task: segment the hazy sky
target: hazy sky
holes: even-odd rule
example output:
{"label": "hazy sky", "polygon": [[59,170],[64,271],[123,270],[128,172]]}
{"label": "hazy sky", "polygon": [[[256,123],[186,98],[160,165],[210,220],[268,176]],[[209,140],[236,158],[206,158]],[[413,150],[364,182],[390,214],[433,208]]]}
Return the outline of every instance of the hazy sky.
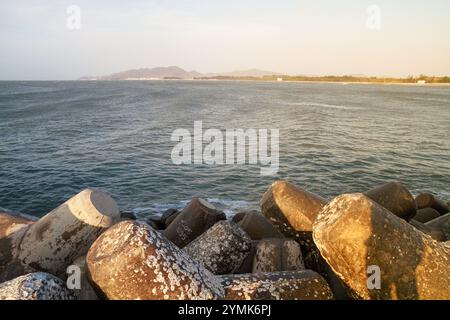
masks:
{"label": "hazy sky", "polygon": [[[100,0],[42,1],[0,0],[0,79],[75,79],[85,75],[104,75],[130,68],[176,65],[189,70],[194,69],[201,72],[222,72],[243,69],[256,68],[292,74],[321,75],[328,74],[360,74],[384,76],[406,76],[410,74],[450,75],[450,0],[444,0],[265,0]],[[66,12],[70,4],[80,7],[80,29],[70,30],[67,26],[67,18],[74,17]],[[376,30],[376,13],[367,11],[368,7],[375,5],[380,9],[380,28]],[[366,23],[369,18],[373,22],[370,29]]]}

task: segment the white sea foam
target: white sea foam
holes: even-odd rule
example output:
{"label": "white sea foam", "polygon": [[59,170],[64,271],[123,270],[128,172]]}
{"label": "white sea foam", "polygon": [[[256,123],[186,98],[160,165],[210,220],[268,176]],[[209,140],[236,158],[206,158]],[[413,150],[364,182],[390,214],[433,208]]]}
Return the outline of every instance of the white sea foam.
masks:
{"label": "white sea foam", "polygon": [[[232,217],[236,213],[240,211],[249,210],[253,210],[258,209],[257,204],[248,201],[242,200],[221,199],[217,198],[206,198],[207,201],[215,206],[219,210],[223,211],[227,217]],[[157,203],[151,204],[147,207],[140,207],[132,209],[132,212],[140,219],[144,219],[150,216],[154,216],[159,217],[165,210],[172,208],[180,210],[184,208],[190,201],[190,199],[186,200],[183,200],[176,203]]]}
{"label": "white sea foam", "polygon": [[356,107],[346,106],[340,105],[328,104],[324,103],[310,102],[293,102],[291,103],[287,103],[285,104],[296,106],[318,107],[321,108],[329,108],[343,110],[357,110],[362,108]]}

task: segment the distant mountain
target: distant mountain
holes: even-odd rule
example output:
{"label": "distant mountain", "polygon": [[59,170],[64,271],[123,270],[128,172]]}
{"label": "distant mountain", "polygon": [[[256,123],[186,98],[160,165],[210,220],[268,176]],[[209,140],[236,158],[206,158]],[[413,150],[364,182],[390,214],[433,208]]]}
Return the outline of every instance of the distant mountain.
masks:
{"label": "distant mountain", "polygon": [[255,69],[243,70],[224,73],[213,73],[203,74],[196,71],[187,71],[176,66],[171,66],[167,67],[145,68],[137,69],[133,69],[120,72],[105,76],[93,77],[83,77],[79,80],[136,80],[159,79],[193,79],[199,77],[215,77],[219,76],[236,77],[261,77],[273,75],[280,75],[279,73]]}
{"label": "distant mountain", "polygon": [[106,76],[96,77],[83,77],[79,80],[134,80],[157,79],[191,79],[202,76],[202,74],[198,72],[194,71],[187,71],[181,68],[174,66],[167,67],[145,68],[137,69],[133,69],[124,71]]}

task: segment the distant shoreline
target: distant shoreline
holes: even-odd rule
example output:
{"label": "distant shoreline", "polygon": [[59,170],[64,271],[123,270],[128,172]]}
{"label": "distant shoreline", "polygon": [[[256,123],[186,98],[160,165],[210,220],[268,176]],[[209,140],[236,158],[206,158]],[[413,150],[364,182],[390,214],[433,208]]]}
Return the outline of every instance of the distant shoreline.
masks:
{"label": "distant shoreline", "polygon": [[285,80],[279,81],[271,79],[264,79],[259,79],[134,79],[112,80],[67,80],[65,81],[94,82],[147,82],[170,81],[175,81],[198,82],[256,82],[279,83],[299,83],[318,84],[322,83],[327,84],[337,84],[346,85],[350,84],[373,85],[393,85],[416,86],[450,86],[450,83],[424,83],[402,82],[381,82],[359,81],[345,81],[307,80]]}
{"label": "distant shoreline", "polygon": [[319,84],[329,84],[352,85],[356,84],[367,85],[391,85],[414,86],[427,87],[450,86],[450,83],[424,83],[402,82],[381,82],[359,81],[346,81],[306,80],[287,80],[279,81],[271,79],[125,79],[121,80],[85,79],[67,79],[65,80],[0,80],[0,82],[162,82],[160,81],[167,82],[171,81],[174,82],[178,81],[189,82],[254,82],[277,83],[296,83]]}

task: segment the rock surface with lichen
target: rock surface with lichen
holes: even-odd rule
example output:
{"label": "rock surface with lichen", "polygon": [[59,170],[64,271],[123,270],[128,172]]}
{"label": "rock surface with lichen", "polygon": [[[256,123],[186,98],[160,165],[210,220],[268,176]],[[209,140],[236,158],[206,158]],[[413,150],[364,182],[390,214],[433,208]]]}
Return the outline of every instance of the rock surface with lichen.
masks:
{"label": "rock surface with lichen", "polygon": [[221,276],[220,278],[226,292],[226,300],[329,300],[333,299],[333,295],[326,281],[316,272],[308,270],[303,271],[281,272],[250,274],[241,274]]}
{"label": "rock surface with lichen", "polygon": [[50,274],[41,272],[27,274],[0,284],[0,300],[74,300],[75,298],[72,291],[70,291],[62,280]]}
{"label": "rock surface with lichen", "polygon": [[266,239],[260,240],[256,247],[256,250],[253,263],[253,273],[284,271],[291,271],[304,270],[305,268],[303,261],[300,245],[295,241],[291,239],[270,238],[272,239]]}
{"label": "rock surface with lichen", "polygon": [[130,221],[123,221],[111,227],[96,240],[89,251],[86,259],[91,281],[98,292],[108,299],[135,299],[142,300],[169,299],[173,300],[180,299],[194,300],[215,299],[223,297],[223,289],[213,274],[195,261],[187,254],[145,223]]}
{"label": "rock surface with lichen", "polygon": [[187,253],[196,260],[201,263],[214,274],[225,274],[232,273],[239,268],[250,251],[251,247],[251,240],[247,234],[235,223],[228,220],[218,222],[204,233],[184,248]]}
{"label": "rock surface with lichen", "polygon": [[[443,243],[436,241],[393,214],[363,194],[345,194],[337,197],[326,206],[320,213],[314,225],[314,240],[322,255],[335,272],[353,292],[358,298],[367,299],[450,299],[450,248]],[[380,288],[371,288],[368,284],[368,270],[374,266],[380,270]]]}

